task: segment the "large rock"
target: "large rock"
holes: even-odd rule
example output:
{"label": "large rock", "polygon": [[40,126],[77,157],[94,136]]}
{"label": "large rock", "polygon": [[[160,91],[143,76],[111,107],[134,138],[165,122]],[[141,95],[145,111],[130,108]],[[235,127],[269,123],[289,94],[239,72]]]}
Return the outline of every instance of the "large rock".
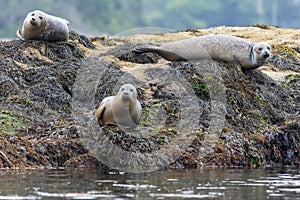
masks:
{"label": "large rock", "polygon": [[[111,38],[107,37],[95,38],[87,38],[72,32],[70,41],[57,43],[9,41],[0,43],[0,103],[1,107],[0,120],[1,126],[0,167],[59,167],[63,166],[84,167],[94,167],[102,165],[127,171],[148,171],[165,168],[192,168],[200,166],[248,166],[252,167],[276,164],[284,165],[299,164],[299,104],[300,42],[296,39],[298,34],[297,30],[263,26],[264,27],[219,27],[202,30],[192,30],[183,32]],[[209,60],[194,62],[168,62],[154,53],[136,54],[130,51],[138,44],[152,42],[166,42],[204,35],[211,33],[223,33],[245,38],[255,42],[265,41],[272,44],[274,56],[269,63],[255,70],[241,73],[232,64]],[[142,104],[143,114],[140,126],[134,131],[123,130],[116,127],[99,127],[94,118],[94,111],[104,97],[115,94],[123,83],[132,83],[138,88],[138,97]],[[280,39],[280,35],[285,35],[285,42]]]}

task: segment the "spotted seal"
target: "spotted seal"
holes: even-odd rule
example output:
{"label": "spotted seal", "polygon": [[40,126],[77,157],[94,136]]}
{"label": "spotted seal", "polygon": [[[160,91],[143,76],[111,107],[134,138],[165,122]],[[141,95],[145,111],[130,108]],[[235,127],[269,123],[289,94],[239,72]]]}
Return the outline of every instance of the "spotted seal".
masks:
{"label": "spotted seal", "polygon": [[38,10],[34,10],[34,11],[28,13],[23,23],[22,30],[18,29],[16,33],[18,38],[25,41],[30,40],[39,40],[52,42],[59,41],[64,41],[68,40],[69,36],[69,30],[68,26],[70,22],[62,18],[50,15],[42,11]]}
{"label": "spotted seal", "polygon": [[247,40],[230,35],[222,34],[211,34],[202,36],[189,39],[182,40],[154,45],[140,45],[133,49],[133,52],[138,53],[151,52],[155,52],[164,58],[171,61],[186,60],[190,60],[211,59],[234,63],[239,64],[243,70],[250,70],[255,69],[263,65],[268,59],[271,55],[271,47],[268,43],[262,42],[255,43]]}
{"label": "spotted seal", "polygon": [[142,115],[142,108],[140,103],[137,99],[137,91],[135,87],[131,84],[123,84],[119,90],[116,96],[105,97],[100,104],[96,111],[95,115],[98,122],[101,126],[108,124],[115,124],[122,127],[129,128],[134,128],[138,126]]}

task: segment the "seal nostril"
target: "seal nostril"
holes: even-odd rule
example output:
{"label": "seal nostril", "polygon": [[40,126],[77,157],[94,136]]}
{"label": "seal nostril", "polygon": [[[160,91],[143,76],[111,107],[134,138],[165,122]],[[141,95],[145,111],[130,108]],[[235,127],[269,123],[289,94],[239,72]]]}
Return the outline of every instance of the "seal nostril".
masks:
{"label": "seal nostril", "polygon": [[263,57],[266,58],[267,58],[271,55],[267,52],[266,52]]}

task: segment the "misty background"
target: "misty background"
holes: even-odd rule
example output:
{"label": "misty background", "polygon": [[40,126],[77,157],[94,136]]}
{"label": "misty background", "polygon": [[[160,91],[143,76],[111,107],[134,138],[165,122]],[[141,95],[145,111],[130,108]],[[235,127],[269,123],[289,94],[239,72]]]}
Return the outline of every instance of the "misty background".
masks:
{"label": "misty background", "polygon": [[17,29],[21,28],[24,19],[29,11],[39,9],[49,14],[64,18],[70,21],[70,29],[89,36],[112,35],[131,29],[145,27],[157,27],[175,30],[196,29],[206,28],[223,25],[230,26],[246,26],[258,24],[265,24],[288,28],[300,28],[300,0],[199,0],[0,0],[0,38],[14,38]]}

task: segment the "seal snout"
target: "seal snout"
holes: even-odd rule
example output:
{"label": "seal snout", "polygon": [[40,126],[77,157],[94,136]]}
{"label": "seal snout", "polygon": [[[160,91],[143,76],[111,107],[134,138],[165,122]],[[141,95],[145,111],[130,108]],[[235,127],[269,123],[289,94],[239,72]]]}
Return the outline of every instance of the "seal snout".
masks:
{"label": "seal snout", "polygon": [[33,16],[30,21],[31,24],[33,25],[37,25],[37,22],[35,18]]}
{"label": "seal snout", "polygon": [[122,94],[122,100],[125,101],[129,101],[131,99],[129,93],[126,91],[125,90]]}
{"label": "seal snout", "polygon": [[269,58],[271,54],[267,51],[265,53],[264,51],[263,58],[264,59],[265,59]]}

